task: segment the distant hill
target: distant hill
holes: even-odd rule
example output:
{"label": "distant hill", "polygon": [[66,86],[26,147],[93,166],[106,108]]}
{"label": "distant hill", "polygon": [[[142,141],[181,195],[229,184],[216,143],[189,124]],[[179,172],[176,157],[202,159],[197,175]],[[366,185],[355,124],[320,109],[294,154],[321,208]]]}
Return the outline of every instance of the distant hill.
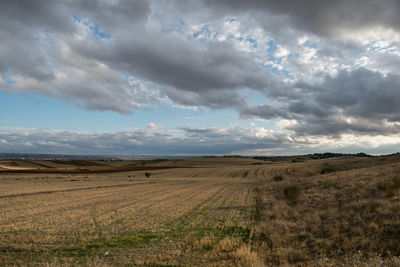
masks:
{"label": "distant hill", "polygon": [[324,153],[318,153],[302,155],[284,156],[256,156],[252,157],[252,158],[260,160],[271,161],[275,162],[278,161],[290,161],[294,162],[299,161],[299,162],[307,160],[318,159],[338,158],[339,157],[374,157],[371,155],[369,155],[365,153],[361,152],[353,154],[335,153],[330,152],[326,152]]}

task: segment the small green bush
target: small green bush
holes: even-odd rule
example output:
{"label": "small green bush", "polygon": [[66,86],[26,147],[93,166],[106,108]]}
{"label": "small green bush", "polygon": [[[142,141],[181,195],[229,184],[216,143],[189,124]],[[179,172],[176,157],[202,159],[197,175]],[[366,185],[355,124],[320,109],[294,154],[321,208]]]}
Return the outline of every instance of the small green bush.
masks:
{"label": "small green bush", "polygon": [[301,189],[299,185],[295,184],[292,184],[288,185],[283,188],[283,192],[286,198],[293,201],[297,200],[298,198],[301,194]]}
{"label": "small green bush", "polygon": [[276,181],[282,181],[283,180],[283,176],[281,175],[277,175],[273,177],[273,180]]}
{"label": "small green bush", "polygon": [[145,172],[145,175],[147,178],[151,176],[151,173],[147,172]]}

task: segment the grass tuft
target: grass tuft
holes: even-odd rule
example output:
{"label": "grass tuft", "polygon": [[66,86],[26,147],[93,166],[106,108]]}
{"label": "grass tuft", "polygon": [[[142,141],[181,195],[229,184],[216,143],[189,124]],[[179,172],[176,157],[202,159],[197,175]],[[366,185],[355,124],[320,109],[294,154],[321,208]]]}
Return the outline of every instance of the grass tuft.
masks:
{"label": "grass tuft", "polygon": [[387,181],[378,182],[377,187],[378,190],[386,193],[388,197],[393,197],[395,194],[400,188],[400,177],[393,177],[393,178]]}
{"label": "grass tuft", "polygon": [[298,198],[301,194],[301,189],[299,185],[297,184],[292,184],[288,185],[283,188],[283,192],[286,198],[287,198],[292,201],[294,201],[298,199]]}

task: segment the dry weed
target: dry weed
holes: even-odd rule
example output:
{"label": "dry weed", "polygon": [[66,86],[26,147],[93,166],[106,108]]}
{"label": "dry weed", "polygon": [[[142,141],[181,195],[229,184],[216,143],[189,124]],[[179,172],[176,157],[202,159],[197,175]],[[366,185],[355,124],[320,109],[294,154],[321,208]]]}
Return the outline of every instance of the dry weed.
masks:
{"label": "dry weed", "polygon": [[254,267],[260,267],[265,266],[263,262],[260,258],[255,251],[252,251],[250,246],[246,244],[243,244],[242,246],[238,248],[235,252],[232,253],[232,255],[236,261],[236,262],[239,266]]}
{"label": "dry weed", "polygon": [[228,252],[233,251],[240,243],[241,242],[237,239],[230,237],[225,237],[225,238],[221,240],[218,244],[218,245],[217,249],[221,251]]}
{"label": "dry weed", "polygon": [[212,236],[206,236],[195,242],[193,246],[194,249],[205,250],[211,250],[216,242],[216,238]]}

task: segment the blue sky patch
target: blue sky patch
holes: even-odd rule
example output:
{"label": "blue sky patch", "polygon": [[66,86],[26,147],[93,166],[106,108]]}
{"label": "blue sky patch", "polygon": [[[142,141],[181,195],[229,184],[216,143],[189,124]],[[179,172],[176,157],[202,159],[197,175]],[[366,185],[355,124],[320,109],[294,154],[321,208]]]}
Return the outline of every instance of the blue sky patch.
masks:
{"label": "blue sky patch", "polygon": [[306,47],[317,49],[318,47],[318,43],[314,42],[310,40],[308,40],[302,44]]}
{"label": "blue sky patch", "polygon": [[10,75],[2,75],[2,79],[6,82],[7,85],[12,85],[16,84],[16,81],[12,79]]}

